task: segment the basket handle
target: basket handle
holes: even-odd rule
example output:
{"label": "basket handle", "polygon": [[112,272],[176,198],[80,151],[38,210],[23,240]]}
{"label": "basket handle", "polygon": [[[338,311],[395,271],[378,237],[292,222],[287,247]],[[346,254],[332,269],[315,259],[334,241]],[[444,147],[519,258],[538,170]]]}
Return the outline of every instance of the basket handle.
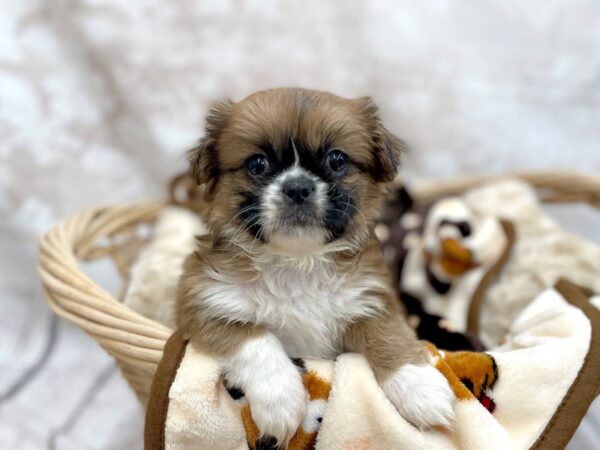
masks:
{"label": "basket handle", "polygon": [[573,171],[550,171],[548,172],[522,172],[511,175],[487,176],[480,176],[423,182],[416,185],[411,191],[419,201],[429,202],[442,195],[452,195],[460,194],[471,188],[490,182],[513,177],[526,182],[535,188],[541,201],[545,203],[586,203],[595,208],[600,209],[600,176]]}

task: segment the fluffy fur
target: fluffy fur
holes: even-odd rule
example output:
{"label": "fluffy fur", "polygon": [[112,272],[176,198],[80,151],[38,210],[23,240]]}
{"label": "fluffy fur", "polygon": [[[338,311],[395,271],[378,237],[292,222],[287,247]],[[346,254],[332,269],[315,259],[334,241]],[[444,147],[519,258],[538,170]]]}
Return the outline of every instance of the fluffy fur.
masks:
{"label": "fluffy fur", "polygon": [[252,417],[260,430],[266,430],[280,442],[285,442],[293,436],[304,419],[308,398],[303,385],[300,372],[287,355],[280,341],[272,333],[266,333],[258,338],[246,340],[232,356],[225,358],[224,365],[230,383],[241,388],[252,408]]}
{"label": "fluffy fur", "polygon": [[[228,378],[245,390],[260,431],[285,444],[302,420],[306,405],[300,394],[301,384],[289,357],[334,357],[343,352],[364,353],[382,387],[405,418],[420,428],[451,423],[453,394],[444,378],[430,375],[427,353],[405,321],[393,289],[373,228],[388,181],[394,179],[403,144],[383,127],[371,99],[346,100],[327,93],[297,89],[278,89],[260,92],[236,104],[227,101],[216,106],[208,116],[205,136],[190,154],[193,173],[204,187],[207,206],[204,217],[211,233],[198,239],[198,250],[186,260],[178,292],[177,324],[200,346],[224,359]],[[425,377],[427,389],[413,389],[415,374]]]}

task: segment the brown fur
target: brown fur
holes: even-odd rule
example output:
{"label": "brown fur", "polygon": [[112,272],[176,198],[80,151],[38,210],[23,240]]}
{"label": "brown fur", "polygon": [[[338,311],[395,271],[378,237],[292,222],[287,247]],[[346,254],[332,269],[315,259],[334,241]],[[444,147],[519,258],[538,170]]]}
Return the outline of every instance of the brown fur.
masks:
{"label": "brown fur", "polygon": [[341,351],[362,352],[371,364],[379,381],[383,382],[392,372],[405,363],[423,363],[426,359],[426,352],[404,319],[403,313],[395,296],[381,251],[372,231],[388,181],[394,179],[403,144],[383,127],[373,103],[367,98],[348,100],[327,93],[297,89],[276,89],[257,93],[236,104],[224,101],[212,109],[207,120],[205,136],[189,154],[193,173],[200,184],[204,184],[208,202],[205,217],[211,233],[198,241],[198,250],[187,259],[180,285],[177,306],[178,326],[199,344],[220,355],[234,352],[244,341],[265,332],[260,326],[250,323],[227,323],[209,319],[204,309],[202,294],[212,281],[209,270],[228,275],[242,282],[259,277],[260,273],[253,265],[254,238],[243,230],[238,214],[241,191],[253,189],[244,172],[244,161],[267,144],[277,148],[291,138],[302,142],[315,152],[325,143],[346,150],[352,164],[342,183],[356,192],[358,214],[353,217],[342,240],[348,244],[348,250],[338,252],[334,260],[341,272],[353,271],[353,276],[360,277],[374,275],[385,281],[388,288],[364,293],[373,303],[381,306],[381,314],[347,324],[339,344]]}
{"label": "brown fur", "polygon": [[375,301],[379,301],[385,305],[383,312],[379,315],[359,320],[353,323],[348,327],[344,336],[344,350],[361,353],[367,358],[374,372],[376,379],[381,383],[401,366],[408,363],[426,363],[427,357],[424,348],[416,339],[414,331],[408,324],[401,306],[392,289],[387,267],[382,257],[378,243],[374,240],[359,260],[359,264],[379,273],[381,277],[388,280],[389,289],[369,293]]}
{"label": "brown fur", "polygon": [[[357,191],[359,202],[356,206],[363,217],[371,220],[356,220],[346,234],[363,245],[368,238],[373,220],[379,211],[385,186],[382,182],[391,181],[396,173],[403,147],[403,143],[384,128],[377,113],[377,108],[369,98],[350,100],[341,98],[328,93],[298,89],[273,89],[253,94],[236,105],[227,100],[218,104],[209,112],[205,133],[198,146],[188,153],[193,173],[199,184],[206,184],[206,198],[210,201],[205,216],[211,230],[223,233],[238,212],[237,207],[241,199],[240,191],[251,189],[251,183],[242,174],[245,160],[251,155],[261,151],[261,146],[268,144],[275,148],[284,145],[288,139],[292,138],[305,143],[315,152],[325,143],[345,149],[352,161],[351,171],[344,178],[343,185]],[[248,236],[238,235],[241,242],[253,239]]]}
{"label": "brown fur", "polygon": [[247,339],[261,335],[265,330],[253,324],[230,323],[226,324],[206,317],[202,303],[197,300],[201,297],[201,293],[212,281],[207,275],[205,269],[208,268],[233,271],[243,281],[245,273],[251,273],[248,269],[248,262],[244,263],[243,258],[237,258],[228,251],[220,251],[218,244],[208,248],[209,242],[204,245],[199,241],[199,250],[186,259],[182,276],[178,288],[178,300],[176,304],[176,313],[178,328],[183,330],[185,336],[206,350],[218,355],[227,355],[234,351]]}

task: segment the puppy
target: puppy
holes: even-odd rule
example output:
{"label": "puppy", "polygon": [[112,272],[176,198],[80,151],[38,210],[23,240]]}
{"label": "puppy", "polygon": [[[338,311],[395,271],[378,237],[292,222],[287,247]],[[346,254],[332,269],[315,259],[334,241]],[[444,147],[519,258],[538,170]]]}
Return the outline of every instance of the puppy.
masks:
{"label": "puppy", "polygon": [[198,146],[189,153],[193,174],[203,186],[206,203],[205,220],[211,233],[198,239],[198,250],[187,259],[178,289],[177,325],[198,345],[222,358],[228,381],[244,390],[259,430],[284,445],[302,423],[307,400],[300,376],[290,357],[333,358],[345,351],[364,354],[388,399],[404,418],[420,428],[450,425],[453,418],[453,394],[445,378],[431,366],[427,352],[406,323],[394,291],[373,227],[388,183],[395,177],[403,144],[383,127],[373,102],[369,98],[345,99],[323,92],[298,89],[275,89],[259,92],[238,103],[224,102],[213,108],[207,119],[205,134]]}

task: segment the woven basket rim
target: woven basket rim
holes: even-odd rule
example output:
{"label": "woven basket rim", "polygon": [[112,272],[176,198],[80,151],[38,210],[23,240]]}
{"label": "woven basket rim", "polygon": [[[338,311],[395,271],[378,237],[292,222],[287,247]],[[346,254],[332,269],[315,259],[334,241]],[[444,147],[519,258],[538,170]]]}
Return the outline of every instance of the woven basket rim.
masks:
{"label": "woven basket rim", "polygon": [[[38,269],[49,304],[54,312],[77,325],[99,342],[102,347],[115,358],[123,374],[142,402],[146,401],[154,371],[162,356],[163,346],[173,330],[157,322],[146,318],[125,306],[114,296],[107,292],[82,272],[79,262],[109,255],[111,250],[97,247],[99,241],[140,224],[153,222],[160,211],[167,203],[162,201],[145,202],[86,209],[59,223],[39,239]],[[518,178],[534,186],[543,202],[561,202],[565,203],[584,202],[600,209],[600,175],[570,171],[545,171],[489,176],[465,177],[420,182],[411,187],[411,192],[419,202],[431,200],[442,194],[458,194],[470,188],[503,178]]]}

